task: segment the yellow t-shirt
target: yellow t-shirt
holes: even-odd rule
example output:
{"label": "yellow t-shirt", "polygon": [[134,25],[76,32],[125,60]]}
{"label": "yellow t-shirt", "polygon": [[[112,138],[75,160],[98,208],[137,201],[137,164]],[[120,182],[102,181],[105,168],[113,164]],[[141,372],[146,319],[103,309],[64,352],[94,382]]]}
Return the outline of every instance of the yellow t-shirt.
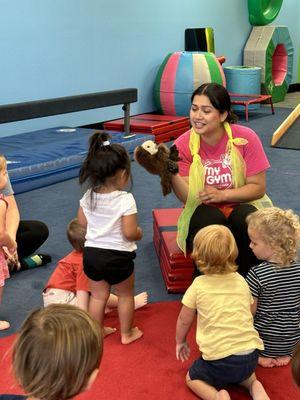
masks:
{"label": "yellow t-shirt", "polygon": [[250,310],[250,306],[253,301],[249,288],[244,278],[236,272],[223,275],[203,275],[196,278],[183,296],[182,303],[186,306],[192,309],[197,309],[197,321],[196,340],[203,357],[206,360],[217,360],[235,354],[253,349],[263,349],[263,343],[253,325],[253,317]]}

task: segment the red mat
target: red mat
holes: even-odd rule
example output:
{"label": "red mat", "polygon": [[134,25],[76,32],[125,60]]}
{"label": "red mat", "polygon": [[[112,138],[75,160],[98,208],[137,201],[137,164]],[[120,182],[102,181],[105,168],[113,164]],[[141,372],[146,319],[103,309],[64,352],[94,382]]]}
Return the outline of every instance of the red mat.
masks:
{"label": "red mat", "polygon": [[[155,136],[155,142],[160,143],[167,142],[175,139],[188,130],[189,130],[190,126],[189,118],[180,116],[159,115],[155,114],[140,114],[130,117],[130,131],[137,134],[142,133],[148,133]],[[124,119],[116,119],[118,120],[107,121],[103,125],[105,130],[124,131]]]}
{"label": "red mat", "polygon": [[[193,359],[197,357],[198,351],[194,341],[194,328],[189,340],[192,345],[192,355],[190,361],[183,363],[176,360],[175,353],[175,329],[177,317],[181,306],[179,302],[164,302],[160,303],[153,303],[136,312],[136,323],[144,332],[143,338],[127,346],[121,345],[118,333],[106,338],[103,358],[99,374],[91,390],[76,397],[76,400],[180,400],[197,399],[186,387],[184,381],[186,372]],[[285,367],[269,369],[257,368],[257,375],[264,385],[269,395],[272,400],[300,400],[300,392],[292,382],[290,367]],[[23,393],[14,383],[10,369],[10,356],[3,357],[13,342],[13,335],[0,340],[0,393]],[[251,398],[243,388],[236,387],[229,390],[232,400],[246,400]],[[112,315],[105,320],[107,325],[119,327],[116,315]]]}
{"label": "red mat", "polygon": [[[190,125],[188,117],[176,116],[161,115],[153,114],[141,114],[130,117],[130,126],[132,132],[146,132],[158,134],[165,133],[177,129],[182,128],[189,129]],[[120,131],[124,130],[124,119],[118,119],[116,120],[108,121],[103,123],[104,129],[109,129],[113,130]]]}

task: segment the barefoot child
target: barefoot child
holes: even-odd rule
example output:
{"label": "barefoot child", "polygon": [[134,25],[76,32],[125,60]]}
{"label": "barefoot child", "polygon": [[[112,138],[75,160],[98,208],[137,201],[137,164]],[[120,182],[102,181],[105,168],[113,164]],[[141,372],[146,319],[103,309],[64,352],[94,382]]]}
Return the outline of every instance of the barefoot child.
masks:
{"label": "barefoot child", "polygon": [[264,367],[274,367],[288,364],[296,345],[300,338],[300,263],[296,261],[296,257],[300,239],[300,230],[299,217],[290,210],[282,210],[276,207],[271,207],[251,213],[247,218],[249,239],[251,240],[250,247],[257,258],[265,261],[260,264],[251,268],[246,278],[254,299],[253,309],[254,319],[254,324],[264,343],[264,350],[260,351],[259,364]]}
{"label": "barefoot child", "polygon": [[[6,227],[6,215],[8,203],[7,203],[3,194],[0,194],[0,306],[2,301],[3,291],[5,279],[9,278],[9,272],[6,259],[5,254],[3,247],[7,248],[8,252],[12,254],[16,253],[17,245],[14,239],[8,234]],[[0,190],[6,186],[7,180],[7,168],[6,159],[0,154]],[[4,330],[9,328],[10,326],[9,322],[0,320],[0,330]]]}
{"label": "barefoot child", "polygon": [[130,166],[131,162],[128,154],[124,147],[118,144],[110,144],[108,135],[104,132],[95,132],[91,137],[87,156],[80,170],[79,179],[81,184],[87,183],[88,189],[81,200],[78,212],[78,222],[87,227],[86,239],[83,254],[83,261],[84,271],[89,279],[91,294],[89,305],[89,313],[103,325],[103,318],[112,285],[118,298],[118,311],[121,333],[121,340],[122,344],[128,344],[140,338],[143,334],[138,328],[133,326],[134,304],[134,262],[136,246],[135,241],[142,239],[142,231],[137,222],[137,209],[133,195],[124,190],[130,181]]}
{"label": "barefoot child", "polygon": [[[87,311],[90,296],[88,279],[83,270],[83,252],[86,232],[86,228],[79,224],[76,217],[67,225],[67,237],[74,250],[59,261],[57,266],[50,278],[43,292],[43,299],[45,307],[51,304],[73,304]],[[134,303],[135,309],[140,308],[147,304],[147,300],[148,296],[147,292],[142,292],[134,297]],[[107,313],[118,307],[118,297],[111,293],[109,297],[105,311]]]}
{"label": "barefoot child", "polygon": [[194,238],[192,258],[203,275],[195,278],[192,284],[187,290],[182,300],[183,305],[177,321],[176,334],[176,355],[178,360],[185,361],[190,357],[190,348],[186,338],[197,313],[197,321],[196,340],[202,355],[193,363],[186,376],[186,384],[199,398],[207,400],[230,399],[229,393],[222,388],[230,384],[239,384],[248,389],[253,399],[258,400],[270,400],[262,385],[256,378],[254,371],[256,367],[258,358],[258,349],[263,349],[263,343],[253,325],[253,319],[250,308],[252,298],[247,284],[244,278],[236,272],[238,267],[235,263],[238,253],[235,240],[229,229],[222,225],[210,225],[200,230]]}
{"label": "barefoot child", "polygon": [[74,306],[65,304],[53,304],[46,308],[42,308],[31,313],[24,322],[13,346],[13,368],[16,379],[27,395],[0,395],[0,400],[26,400],[67,400],[84,391],[89,389],[97,376],[102,356],[102,334],[98,323],[86,312]]}

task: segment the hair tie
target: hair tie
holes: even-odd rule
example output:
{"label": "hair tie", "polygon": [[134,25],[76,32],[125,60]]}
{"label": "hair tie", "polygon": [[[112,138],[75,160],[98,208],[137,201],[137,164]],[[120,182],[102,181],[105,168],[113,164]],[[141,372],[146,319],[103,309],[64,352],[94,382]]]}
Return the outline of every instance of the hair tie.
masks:
{"label": "hair tie", "polygon": [[107,140],[103,142],[102,145],[102,146],[106,146],[110,145],[110,141]]}

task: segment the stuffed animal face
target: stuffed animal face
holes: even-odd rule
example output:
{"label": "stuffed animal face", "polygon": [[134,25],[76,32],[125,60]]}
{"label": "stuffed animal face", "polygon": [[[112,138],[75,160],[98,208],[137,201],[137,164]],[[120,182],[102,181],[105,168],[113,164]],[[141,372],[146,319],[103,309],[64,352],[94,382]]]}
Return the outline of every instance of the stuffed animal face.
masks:
{"label": "stuffed animal face", "polygon": [[161,185],[164,196],[171,192],[172,188],[171,181],[171,175],[177,173],[178,173],[178,169],[177,162],[179,160],[178,153],[176,146],[174,144],[170,149],[162,143],[158,145],[152,141],[148,140],[141,145],[135,148],[134,155],[136,161],[150,173],[155,175],[159,175],[161,179]]}
{"label": "stuffed animal face", "polygon": [[156,175],[161,175],[167,167],[166,161],[168,157],[168,151],[167,147],[161,144],[159,145],[150,140],[148,140],[139,146],[135,149],[134,154],[135,160],[149,172]]}
{"label": "stuffed animal face", "polygon": [[158,148],[156,144],[156,143],[151,140],[147,140],[149,141],[145,141],[141,146],[141,147],[152,155],[154,155],[158,152]]}

